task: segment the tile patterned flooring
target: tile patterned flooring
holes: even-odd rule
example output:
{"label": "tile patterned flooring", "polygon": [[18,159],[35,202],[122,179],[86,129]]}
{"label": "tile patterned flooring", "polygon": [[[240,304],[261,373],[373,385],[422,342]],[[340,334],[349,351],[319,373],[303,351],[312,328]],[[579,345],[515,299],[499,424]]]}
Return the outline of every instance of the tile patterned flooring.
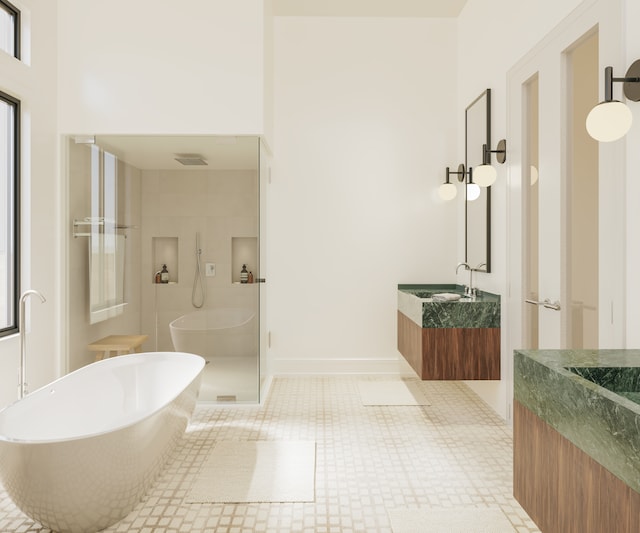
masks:
{"label": "tile patterned flooring", "polygon": [[[512,496],[512,430],[464,384],[456,382],[418,382],[431,406],[361,406],[357,385],[360,380],[390,379],[386,376],[276,377],[264,406],[198,405],[182,445],[148,495],[126,518],[104,531],[115,533],[209,533],[287,532],[320,533],[392,532],[387,510],[398,508],[440,508],[463,507],[500,508],[519,533],[539,531]],[[185,496],[213,444],[218,440],[314,440],[317,446],[316,471],[316,497],[313,503],[186,504]],[[0,531],[16,533],[47,532],[17,510],[0,485]]]}

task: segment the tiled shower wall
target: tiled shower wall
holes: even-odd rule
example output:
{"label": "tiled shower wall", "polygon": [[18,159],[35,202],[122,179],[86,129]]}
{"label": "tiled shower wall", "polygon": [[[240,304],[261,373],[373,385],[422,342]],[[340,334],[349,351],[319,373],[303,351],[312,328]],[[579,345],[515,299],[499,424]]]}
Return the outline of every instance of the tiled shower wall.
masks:
{"label": "tiled shower wall", "polygon": [[[239,237],[258,237],[258,195],[257,172],[253,170],[186,170],[142,170],[141,175],[141,329],[150,336],[144,350],[173,350],[169,330],[169,323],[180,316],[196,310],[192,303],[192,291],[196,267],[196,233],[200,234],[201,264],[203,271],[206,262],[215,263],[215,277],[203,277],[207,294],[204,308],[243,307],[257,308],[257,285],[242,285],[232,282],[232,239]],[[177,239],[177,267],[175,272],[170,272],[172,284],[154,284],[154,274],[162,268],[163,258],[157,249],[154,257],[153,238],[170,238]],[[257,265],[248,264],[248,269],[257,274]]]}

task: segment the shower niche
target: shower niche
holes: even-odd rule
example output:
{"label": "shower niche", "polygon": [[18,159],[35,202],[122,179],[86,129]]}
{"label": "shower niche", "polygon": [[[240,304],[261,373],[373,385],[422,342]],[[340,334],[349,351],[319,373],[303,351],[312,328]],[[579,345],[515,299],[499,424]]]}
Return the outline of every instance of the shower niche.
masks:
{"label": "shower niche", "polygon": [[168,284],[178,283],[179,277],[179,263],[178,259],[179,255],[179,241],[177,237],[152,237],[152,244],[151,248],[152,262],[151,279],[153,283],[165,283],[156,279],[157,274],[162,272],[163,266],[166,266],[168,271]]}
{"label": "shower niche", "polygon": [[242,284],[242,269],[246,264],[246,270],[253,274],[249,279],[256,281],[258,274],[258,241],[257,237],[232,237],[231,245],[232,251],[232,283],[237,284]]}

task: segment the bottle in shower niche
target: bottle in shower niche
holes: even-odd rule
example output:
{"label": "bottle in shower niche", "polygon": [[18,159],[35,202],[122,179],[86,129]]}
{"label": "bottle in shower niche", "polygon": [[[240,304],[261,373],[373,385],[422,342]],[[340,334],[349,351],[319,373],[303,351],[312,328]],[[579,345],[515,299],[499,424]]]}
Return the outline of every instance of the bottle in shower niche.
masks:
{"label": "bottle in shower niche", "polygon": [[242,269],[240,275],[240,281],[243,285],[244,284],[248,283],[248,276],[249,274],[246,267],[246,264],[243,264]]}
{"label": "bottle in shower niche", "polygon": [[166,264],[163,264],[162,269],[160,272],[161,283],[165,283],[165,284],[169,283],[169,273]]}
{"label": "bottle in shower niche", "polygon": [[246,281],[250,284],[254,283],[254,276],[252,272],[253,271],[249,271],[248,276],[248,281]]}

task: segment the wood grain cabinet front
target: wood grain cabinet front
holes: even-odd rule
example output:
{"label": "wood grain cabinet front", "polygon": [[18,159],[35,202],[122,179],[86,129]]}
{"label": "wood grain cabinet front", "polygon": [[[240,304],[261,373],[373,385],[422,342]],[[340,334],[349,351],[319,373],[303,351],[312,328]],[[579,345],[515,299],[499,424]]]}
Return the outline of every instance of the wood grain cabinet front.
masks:
{"label": "wood grain cabinet front", "polygon": [[479,328],[461,327],[422,328],[398,310],[398,350],[422,380],[500,380],[500,327]]}

